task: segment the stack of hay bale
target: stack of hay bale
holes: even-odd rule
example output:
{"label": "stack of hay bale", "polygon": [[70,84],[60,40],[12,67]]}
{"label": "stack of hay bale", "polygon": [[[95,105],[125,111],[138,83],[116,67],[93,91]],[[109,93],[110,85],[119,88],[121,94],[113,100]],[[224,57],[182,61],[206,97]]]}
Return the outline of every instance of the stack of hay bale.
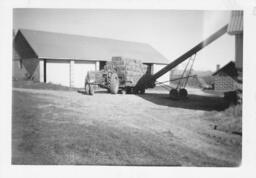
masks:
{"label": "stack of hay bale", "polygon": [[138,60],[129,58],[117,57],[112,57],[112,61],[107,62],[104,68],[105,70],[110,71],[116,71],[120,80],[120,82],[121,84],[127,82],[128,82],[135,86],[141,77],[146,73],[147,67],[146,65],[142,64],[142,62]]}

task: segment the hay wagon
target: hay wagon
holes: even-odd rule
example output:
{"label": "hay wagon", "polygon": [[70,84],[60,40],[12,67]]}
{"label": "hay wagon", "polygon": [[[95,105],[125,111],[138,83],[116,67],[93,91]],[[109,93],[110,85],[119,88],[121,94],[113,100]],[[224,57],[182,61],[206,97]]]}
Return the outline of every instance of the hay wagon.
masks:
{"label": "hay wagon", "polygon": [[109,92],[113,94],[117,94],[119,91],[123,93],[143,93],[145,92],[145,88],[139,88],[138,85],[141,80],[141,79],[146,77],[146,74],[147,66],[143,64],[140,60],[133,59],[120,57],[112,57],[112,60],[107,62],[103,70],[97,71],[92,71],[88,72],[85,81],[85,92],[88,94],[93,95],[98,86],[102,88],[106,88]]}
{"label": "hay wagon", "polygon": [[[94,94],[95,86],[99,86],[108,89],[109,93],[115,94],[119,91],[130,93],[139,93],[143,94],[147,88],[154,88],[157,79],[174,68],[181,63],[187,60],[189,60],[184,70],[183,74],[188,73],[187,76],[183,75],[178,80],[191,77],[190,75],[193,64],[196,57],[197,52],[198,52],[214,41],[219,38],[227,32],[228,25],[225,25],[217,31],[207,38],[199,43],[166,66],[153,75],[146,75],[146,66],[142,64],[139,60],[129,59],[124,58],[120,57],[113,57],[111,61],[104,66],[104,70],[99,71],[89,72],[88,73],[85,80],[85,91],[89,94]],[[168,88],[170,97],[174,99],[186,98],[188,94],[187,90],[185,89],[187,81],[185,84],[179,85],[175,88]],[[186,68],[190,64],[190,69]]]}

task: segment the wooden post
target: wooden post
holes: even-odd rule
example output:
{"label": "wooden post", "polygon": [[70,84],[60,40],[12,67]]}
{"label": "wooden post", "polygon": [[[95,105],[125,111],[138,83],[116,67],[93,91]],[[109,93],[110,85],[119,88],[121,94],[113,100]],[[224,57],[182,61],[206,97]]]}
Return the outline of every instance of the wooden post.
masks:
{"label": "wooden post", "polygon": [[44,64],[45,60],[41,59],[39,59],[39,81],[41,82],[45,82],[45,78],[44,80],[45,76],[45,65]]}
{"label": "wooden post", "polygon": [[96,61],[96,63],[95,68],[96,66],[95,70],[98,71],[100,70],[100,66],[99,61]]}
{"label": "wooden post", "polygon": [[74,60],[70,60],[70,87],[76,87],[74,86],[75,82],[75,71],[74,66],[75,68],[74,64]]}

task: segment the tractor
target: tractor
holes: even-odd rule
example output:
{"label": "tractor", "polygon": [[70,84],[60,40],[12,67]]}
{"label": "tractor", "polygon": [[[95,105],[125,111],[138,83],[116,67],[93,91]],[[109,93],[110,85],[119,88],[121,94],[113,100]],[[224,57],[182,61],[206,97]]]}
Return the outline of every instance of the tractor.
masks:
{"label": "tractor", "polygon": [[[87,75],[85,81],[85,92],[93,96],[96,86],[101,86],[99,87],[106,88],[111,94],[117,94],[119,90],[123,93],[128,93],[143,94],[147,88],[153,88],[157,84],[162,84],[166,82],[157,82],[157,79],[176,67],[178,65],[187,60],[187,64],[181,77],[173,80],[185,80],[185,82],[179,82],[176,88],[168,87],[170,98],[175,99],[183,99],[187,97],[188,93],[185,88],[187,84],[189,77],[193,77],[190,75],[196,56],[197,52],[198,52],[219,38],[227,32],[228,25],[225,25],[206,39],[202,41],[170,63],[160,70],[154,74],[148,74],[147,70],[147,66],[143,64],[138,60],[119,57],[112,57],[112,61],[108,61],[103,70],[97,71],[90,71]],[[171,80],[165,81],[170,82]]]}
{"label": "tractor", "polygon": [[89,71],[85,79],[85,90],[86,94],[88,94],[93,95],[95,90],[99,87],[107,89],[111,94],[116,94],[119,92],[131,94],[132,93],[139,93],[143,94],[145,92],[145,88],[142,88],[138,87],[140,82],[142,78],[146,78],[146,72],[147,66],[145,65],[139,60],[129,58],[117,57],[112,57],[112,60],[107,62],[103,70],[97,71]]}

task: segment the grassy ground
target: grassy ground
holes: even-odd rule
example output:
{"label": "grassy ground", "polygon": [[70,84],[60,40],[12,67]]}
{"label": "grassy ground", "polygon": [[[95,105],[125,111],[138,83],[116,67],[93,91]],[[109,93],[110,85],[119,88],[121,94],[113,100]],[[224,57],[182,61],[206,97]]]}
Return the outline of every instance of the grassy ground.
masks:
{"label": "grassy ground", "polygon": [[205,113],[205,117],[209,119],[216,124],[214,124],[214,129],[218,130],[235,134],[242,135],[242,105],[237,105],[235,106],[231,106],[224,111],[222,112],[213,112]]}
{"label": "grassy ground", "polygon": [[33,81],[29,80],[15,80],[17,81],[13,81],[13,87],[16,88],[22,88],[35,89],[52,90],[69,91],[75,91],[75,89],[68,87],[54,84],[48,83],[47,84]]}
{"label": "grassy ground", "polygon": [[[150,90],[144,95],[111,95],[103,91],[92,96],[84,95],[75,91],[61,91],[52,90],[52,85],[42,84],[44,90],[35,89],[32,83],[33,89],[26,87],[13,89],[12,147],[12,164],[53,164],[126,165],[158,165],[181,166],[239,166],[241,159],[241,135],[233,133],[220,127],[214,128],[224,119],[229,117],[234,118],[222,98],[206,95],[202,96],[196,95],[196,91],[192,91],[187,101],[173,101],[168,98],[168,93]],[[204,102],[198,107],[199,102]],[[27,84],[19,84],[23,86]]]}

